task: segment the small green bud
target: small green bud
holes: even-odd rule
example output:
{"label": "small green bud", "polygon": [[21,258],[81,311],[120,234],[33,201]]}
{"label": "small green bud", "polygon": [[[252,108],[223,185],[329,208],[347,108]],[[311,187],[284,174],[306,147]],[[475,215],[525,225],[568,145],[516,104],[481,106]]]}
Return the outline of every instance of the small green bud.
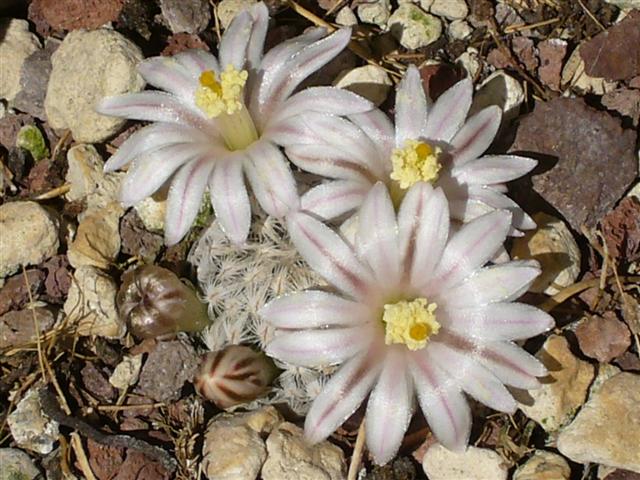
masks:
{"label": "small green bud", "polygon": [[34,125],[25,125],[19,130],[16,141],[16,146],[24,149],[30,152],[31,155],[36,162],[41,160],[49,156],[49,149],[47,148],[45,140],[39,128]]}

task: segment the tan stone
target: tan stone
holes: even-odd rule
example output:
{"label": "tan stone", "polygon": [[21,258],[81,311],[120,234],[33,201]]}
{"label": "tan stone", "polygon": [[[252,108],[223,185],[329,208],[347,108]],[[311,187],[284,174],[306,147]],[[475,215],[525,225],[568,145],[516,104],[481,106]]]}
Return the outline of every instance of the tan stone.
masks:
{"label": "tan stone", "polygon": [[424,471],[430,480],[451,480],[455,479],[474,480],[507,480],[508,467],[497,453],[492,450],[469,446],[465,451],[460,453],[451,451],[439,444],[435,444],[427,450],[423,458],[422,464]]}
{"label": "tan stone", "polygon": [[538,228],[528,232],[524,236],[515,239],[511,253],[514,259],[535,259],[540,263],[542,270],[541,275],[537,277],[530,289],[534,292],[554,295],[561,289],[574,283],[580,273],[581,256],[579,248],[567,226],[560,220],[544,213],[539,213],[533,216]]}
{"label": "tan stone", "polygon": [[2,37],[0,43],[0,97],[12,102],[20,90],[20,79],[22,66],[27,58],[41,47],[37,37],[29,31],[29,24],[26,20],[5,18],[0,21],[0,29],[2,32]]}
{"label": "tan stone", "polygon": [[392,82],[389,76],[384,69],[375,65],[366,65],[341,73],[334,83],[335,86],[349,90],[369,100],[377,106],[383,103],[386,99],[392,87]]}
{"label": "tan stone", "polygon": [[570,480],[571,470],[569,464],[562,456],[543,450],[537,450],[532,457],[527,460],[526,463],[519,467],[514,473],[513,480]]}
{"label": "tan stone", "polygon": [[119,220],[122,209],[118,204],[112,204],[83,218],[78,227],[75,239],[69,246],[68,255],[70,264],[76,268],[87,265],[106,270],[113,264],[121,248],[121,241],[119,231]]}
{"label": "tan stone", "polygon": [[530,418],[536,421],[547,431],[554,431],[570,421],[580,406],[585,402],[589,386],[594,377],[594,367],[590,364],[575,357],[569,348],[567,340],[563,336],[551,335],[536,355],[548,369],[549,375],[541,380],[542,388],[528,391],[526,395],[517,395],[520,403],[519,408]]}
{"label": "tan stone", "polygon": [[73,281],[69,290],[67,299],[63,308],[69,322],[76,324],[79,335],[88,336],[96,335],[111,338],[118,338],[125,334],[125,325],[119,318],[116,307],[115,300],[117,289],[113,279],[92,266],[80,266],[74,273]]}
{"label": "tan stone", "polygon": [[640,375],[623,372],[610,378],[597,390],[583,407],[572,423],[561,431],[557,443],[558,451],[577,463],[595,463],[628,470],[640,473],[640,433]]}
{"label": "tan stone", "polygon": [[306,442],[304,438],[302,429],[293,424],[285,422],[280,424],[269,436],[266,443],[268,453],[268,457],[262,469],[262,480],[344,480],[346,476],[346,465],[343,450],[327,441],[312,445]]}

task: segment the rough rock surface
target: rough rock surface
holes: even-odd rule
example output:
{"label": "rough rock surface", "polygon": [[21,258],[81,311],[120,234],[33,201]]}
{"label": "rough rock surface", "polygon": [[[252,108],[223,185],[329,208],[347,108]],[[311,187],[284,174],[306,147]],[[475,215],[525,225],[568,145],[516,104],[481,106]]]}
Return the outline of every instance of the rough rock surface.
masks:
{"label": "rough rock surface", "polygon": [[125,0],[34,0],[33,4],[37,4],[38,9],[44,19],[52,27],[59,30],[92,29],[98,28],[108,22],[116,20],[122,10]]}
{"label": "rough rock surface", "polygon": [[429,11],[434,15],[452,20],[464,19],[468,14],[468,8],[465,0],[435,0],[431,5]]}
{"label": "rough rock surface", "polygon": [[101,142],[117,132],[124,125],[125,120],[119,118],[100,115],[95,112],[97,102],[107,96],[140,91],[144,86],[144,81],[137,72],[136,65],[142,58],[142,53],[138,47],[119,33],[105,28],[91,31],[74,31],[68,34],[58,49],[52,56],[52,70],[45,100],[45,110],[51,127],[55,129],[70,129],[75,141],[92,143]]}
{"label": "rough rock surface", "polygon": [[18,271],[21,266],[37,264],[56,254],[59,245],[58,234],[58,221],[46,210],[37,203],[29,201],[17,201],[0,205],[0,252],[0,279]]}
{"label": "rough rock surface", "polygon": [[611,80],[626,80],[640,74],[640,11],[632,11],[620,22],[605,31],[586,41],[580,46],[580,54],[585,64],[585,72],[592,77],[601,77]]}
{"label": "rough rock surface", "polygon": [[119,220],[123,210],[119,205],[114,203],[102,209],[85,216],[79,223],[75,239],[69,246],[68,253],[68,258],[71,265],[76,268],[83,266],[91,266],[106,270],[113,265],[121,247],[121,240],[119,232]]}
{"label": "rough rock surface", "polygon": [[560,455],[550,452],[542,450],[537,450],[527,461],[514,472],[513,476],[513,480],[569,480],[571,474],[571,470],[567,461]]}
{"label": "rough rock surface", "polygon": [[49,39],[45,43],[45,47],[34,52],[26,59],[21,69],[20,84],[20,90],[13,101],[13,106],[21,111],[26,112],[40,119],[45,120],[44,103],[48,82],[52,67],[51,60],[51,56],[60,44],[59,40]]}
{"label": "rough rock surface", "polygon": [[525,236],[514,239],[511,255],[515,259],[535,259],[541,264],[542,272],[530,288],[530,291],[552,295],[556,294],[561,289],[574,283],[580,273],[581,263],[581,256],[579,248],[570,231],[562,220],[543,213],[537,213],[533,218],[537,225],[537,229],[525,233]]}
{"label": "rough rock surface", "polygon": [[518,80],[499,69],[484,80],[473,100],[469,115],[471,115],[491,105],[497,105],[503,110],[503,122],[511,120],[518,116],[520,108],[525,99],[525,95],[522,86]]}
{"label": "rough rock surface", "polygon": [[2,19],[0,22],[0,31],[2,31],[2,40],[0,43],[0,62],[2,73],[0,76],[0,97],[12,102],[21,89],[20,82],[21,69],[26,60],[29,56],[40,48],[40,44],[37,37],[29,32],[29,25],[27,21],[16,19]]}
{"label": "rough rock surface", "polygon": [[557,98],[548,102],[538,103],[532,114],[522,119],[512,150],[527,152],[540,159],[539,169],[546,170],[532,178],[534,190],[559,211],[575,230],[579,231],[582,224],[592,227],[613,207],[637,176],[638,163],[635,154],[636,133],[631,130],[623,130],[619,121],[608,114],[591,108],[580,98]]}
{"label": "rough rock surface", "polygon": [[600,362],[605,363],[609,362],[626,351],[631,343],[631,335],[628,328],[622,321],[618,320],[614,312],[608,311],[601,316],[595,315],[589,316],[581,321],[575,331],[581,351],[589,357],[594,358]]}
{"label": "rough rock surface", "polygon": [[203,450],[203,469],[209,480],[253,480],[257,478],[264,462],[268,456],[263,436],[271,432],[275,426],[284,420],[274,407],[267,407],[258,411],[242,414],[221,414],[212,419],[207,428]]}
{"label": "rough rock surface", "polygon": [[217,14],[220,24],[223,29],[226,29],[237,14],[257,3],[257,0],[221,0],[216,7]]}
{"label": "rough rock surface", "polygon": [[304,439],[302,429],[293,424],[285,422],[279,425],[269,436],[266,442],[268,456],[262,470],[262,480],[316,480],[320,478],[324,480],[343,480],[346,475],[346,465],[343,450],[327,441],[311,446]]}
{"label": "rough rock surface", "polygon": [[597,390],[583,407],[572,423],[560,432],[557,443],[559,451],[565,456],[578,463],[595,463],[630,470],[640,474],[640,449],[634,447],[640,444],[640,411],[637,407],[640,403],[640,375],[623,372],[609,379]]}
{"label": "rough rock surface", "polygon": [[13,411],[7,418],[7,422],[13,438],[17,445],[21,447],[38,453],[45,454],[50,453],[53,449],[54,444],[58,439],[58,423],[45,416],[40,405],[37,388],[31,388],[26,394],[18,403],[16,407]]}
{"label": "rough rock surface", "polygon": [[68,293],[68,297],[63,307],[69,321],[76,323],[79,335],[91,336],[95,335],[110,338],[119,338],[125,333],[125,326],[120,320],[116,308],[115,300],[117,289],[115,283],[111,277],[90,266],[81,266],[74,272],[73,281]]}
{"label": "rough rock surface", "polygon": [[388,21],[388,25],[391,32],[400,43],[404,47],[411,50],[425,47],[434,42],[442,35],[442,21],[436,17],[425,12],[417,6],[409,3],[405,3],[400,5],[398,9],[392,14]]}
{"label": "rough rock surface", "polygon": [[40,475],[40,471],[35,466],[28,454],[18,449],[12,448],[2,448],[0,451],[0,466],[2,466],[0,473],[0,480],[33,480]]}
{"label": "rough rock surface", "polygon": [[386,100],[392,86],[392,82],[389,76],[384,69],[375,65],[365,65],[367,66],[358,67],[339,76],[334,83],[335,86],[346,89],[358,94],[374,103],[377,107]]}
{"label": "rough rock surface", "polygon": [[570,421],[579,407],[585,402],[589,386],[594,377],[594,367],[590,364],[575,357],[569,348],[567,340],[563,336],[551,335],[536,355],[548,369],[549,375],[541,380],[542,388],[528,391],[523,398],[518,394],[519,407],[527,416],[537,422],[547,431],[554,431]]}
{"label": "rough rock surface", "polygon": [[553,90],[560,91],[560,83],[564,57],[566,56],[567,48],[567,41],[560,39],[555,38],[541,41],[538,46],[540,65],[538,69],[538,74],[541,82]]}
{"label": "rough rock surface", "polygon": [[211,18],[211,6],[207,0],[160,0],[160,5],[163,16],[173,33],[180,33],[185,32],[191,34],[197,34],[203,31],[207,26]]}
{"label": "rough rock surface", "polygon": [[426,451],[422,461],[424,471],[430,480],[450,480],[454,479],[477,480],[506,480],[508,468],[496,451],[469,446],[466,451],[460,453],[452,452],[439,444],[435,444]]}
{"label": "rough rock surface", "polygon": [[184,384],[192,379],[199,365],[199,358],[191,344],[180,340],[159,342],[149,354],[144,364],[138,381],[137,392],[159,402],[170,402],[180,398],[181,390]]}
{"label": "rough rock surface", "polygon": [[42,307],[36,307],[32,310],[28,309],[7,312],[0,317],[0,349],[11,347],[23,346],[32,342],[36,342],[37,338],[35,330],[35,321],[37,321],[40,333],[43,333],[53,326],[55,320],[53,315],[50,310]]}
{"label": "rough rock surface", "polygon": [[358,4],[357,11],[358,18],[363,22],[377,25],[382,28],[384,28],[390,16],[391,8],[390,0],[373,0],[359,5]]}

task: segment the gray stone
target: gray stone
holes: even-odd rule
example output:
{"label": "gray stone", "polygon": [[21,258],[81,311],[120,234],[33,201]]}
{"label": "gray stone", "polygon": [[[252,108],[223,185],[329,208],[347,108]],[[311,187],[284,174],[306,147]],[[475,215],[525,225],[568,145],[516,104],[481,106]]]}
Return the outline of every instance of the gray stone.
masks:
{"label": "gray stone", "polygon": [[46,210],[35,202],[27,201],[16,201],[0,205],[0,257],[0,279],[18,271],[21,266],[35,265],[56,254],[59,246],[58,231],[58,221]]}
{"label": "gray stone", "polygon": [[49,454],[53,449],[54,444],[58,438],[58,423],[45,416],[40,405],[37,388],[31,388],[18,403],[15,409],[7,418],[7,423],[16,444],[21,447],[42,454]]}
{"label": "gray stone", "polygon": [[400,43],[404,47],[411,50],[427,46],[437,40],[442,35],[442,22],[436,17],[425,12],[416,5],[407,3],[400,5],[398,9],[390,16],[388,23],[391,32]]}
{"label": "gray stone", "polygon": [[428,449],[423,458],[422,463],[424,471],[430,480],[450,480],[454,479],[475,480],[507,480],[508,467],[496,451],[469,446],[464,452],[458,453],[449,450],[439,444],[435,444]]}
{"label": "gray stone", "polygon": [[139,47],[117,32],[105,28],[90,31],[76,30],[69,33],[52,57],[52,68],[45,100],[45,110],[52,129],[70,129],[75,141],[80,142],[95,143],[100,142],[115,134],[127,120],[114,117],[104,116],[95,112],[96,103],[103,98],[108,96],[141,91],[144,87],[144,81],[137,71],[136,66],[143,57]]}
{"label": "gray stone", "polygon": [[45,44],[44,48],[36,51],[29,56],[25,61],[22,68],[20,80],[21,89],[16,96],[13,102],[13,106],[19,110],[30,114],[42,120],[46,120],[44,105],[48,82],[52,67],[51,60],[51,56],[55,51],[61,42],[55,39],[48,39]]}
{"label": "gray stone", "polygon": [[343,450],[327,441],[310,446],[304,439],[302,429],[293,424],[284,422],[274,429],[267,439],[266,443],[268,455],[262,470],[262,480],[344,480],[346,476],[346,465]]}
{"label": "gray stone", "polygon": [[391,11],[391,5],[389,0],[375,0],[368,2],[359,4],[357,8],[357,15],[360,20],[365,23],[374,24],[384,29],[390,17]]}
{"label": "gray stone", "polygon": [[450,38],[454,40],[462,40],[468,37],[473,32],[473,28],[464,20],[454,20],[448,25],[447,29],[447,33]]}
{"label": "gray stone", "polygon": [[191,34],[197,34],[203,31],[207,26],[211,18],[211,6],[207,0],[160,0],[160,5],[162,14],[172,32],[177,33],[185,32]]}
{"label": "gray stone", "polygon": [[20,91],[20,77],[22,68],[27,58],[41,47],[37,37],[33,34],[29,32],[29,23],[25,20],[4,18],[0,20],[0,29],[2,36],[0,43],[0,64],[2,73],[0,76],[0,98],[5,99],[11,103]]}
{"label": "gray stone", "polygon": [[0,480],[33,480],[40,475],[40,471],[36,467],[27,453],[15,448],[1,448],[0,453]]}
{"label": "gray stone", "polygon": [[464,19],[468,14],[468,8],[465,0],[435,0],[431,5],[429,11],[434,15],[452,20]]}
{"label": "gray stone", "polygon": [[565,456],[577,463],[596,463],[640,473],[640,449],[636,447],[640,444],[640,388],[640,375],[623,372],[608,379],[593,394],[577,415],[573,422],[561,431],[557,441],[557,449]]}
{"label": "gray stone", "polygon": [[40,333],[45,332],[54,325],[55,321],[54,315],[49,309],[41,307],[34,307],[33,309],[27,308],[23,310],[18,310],[10,311],[0,316],[0,349],[21,346],[36,342],[37,340],[35,325],[37,321]]}

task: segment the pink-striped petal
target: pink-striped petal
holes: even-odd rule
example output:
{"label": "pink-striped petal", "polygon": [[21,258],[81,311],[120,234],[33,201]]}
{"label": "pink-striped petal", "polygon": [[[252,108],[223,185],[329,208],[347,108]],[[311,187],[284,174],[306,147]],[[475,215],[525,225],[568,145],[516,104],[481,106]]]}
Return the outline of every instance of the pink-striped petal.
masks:
{"label": "pink-striped petal", "polygon": [[432,358],[436,360],[441,369],[447,372],[450,377],[454,379],[465,392],[483,404],[498,411],[510,413],[515,413],[517,405],[512,396],[499,379],[474,359],[442,343],[433,341],[429,346]]}
{"label": "pink-striped petal", "polygon": [[304,79],[334,58],[338,53],[344,49],[350,40],[351,30],[347,28],[343,28],[309,45],[305,46],[289,58],[282,64],[281,69],[285,71],[287,75],[276,75],[263,79],[264,92],[261,92],[261,97],[264,101],[268,96],[275,102],[280,102],[287,98]]}
{"label": "pink-striped petal", "polygon": [[316,219],[304,213],[295,213],[287,216],[287,224],[290,236],[294,245],[311,268],[340,290],[356,298],[360,298],[364,296],[372,283],[372,277],[369,268],[362,265],[349,245],[331,229]]}
{"label": "pink-striped petal", "polygon": [[453,165],[460,167],[477,158],[488,149],[496,135],[500,125],[502,110],[496,106],[490,106],[480,111],[469,119],[455,136],[451,143],[453,149],[451,153],[453,160]]}
{"label": "pink-striped petal", "polygon": [[365,113],[350,115],[348,118],[360,128],[373,142],[381,160],[385,168],[389,168],[388,159],[395,145],[394,132],[394,127],[387,115],[378,109],[375,109]]}
{"label": "pink-striped petal", "polygon": [[133,160],[139,155],[147,151],[154,150],[168,145],[182,143],[203,144],[208,143],[208,139],[203,133],[198,130],[188,126],[176,124],[162,123],[154,123],[143,128],[132,134],[118,149],[109,159],[105,164],[104,168],[105,172],[115,171]]}
{"label": "pink-striped petal", "polygon": [[473,89],[472,83],[470,79],[464,79],[453,86],[443,93],[432,106],[429,112],[426,126],[422,135],[431,140],[448,142],[453,138],[463,125],[471,104]]}
{"label": "pink-striped petal", "polygon": [[371,190],[364,201],[358,213],[358,224],[357,239],[355,243],[358,254],[361,259],[368,263],[377,279],[382,284],[393,284],[399,280],[400,272],[400,255],[398,241],[398,228],[395,211],[387,188],[382,182],[378,182]]}
{"label": "pink-striped petal", "polygon": [[457,383],[438,367],[428,348],[411,354],[411,371],[421,408],[433,433],[439,442],[447,448],[458,452],[463,450],[466,446],[469,438],[471,427],[471,416],[468,404]]}
{"label": "pink-striped petal", "polygon": [[299,330],[295,331],[278,331],[275,336],[267,346],[266,353],[270,356],[294,365],[308,367],[324,367],[341,363],[367,348],[370,338],[365,329],[360,326],[355,327]]}
{"label": "pink-striped petal", "polygon": [[248,9],[253,18],[253,24],[250,38],[247,47],[247,51],[246,55],[248,66],[253,69],[259,68],[263,53],[264,45],[268,28],[269,18],[269,14],[267,6],[261,2]]}
{"label": "pink-striped petal", "polygon": [[460,181],[466,183],[474,185],[486,185],[498,183],[502,183],[514,180],[526,174],[535,168],[537,161],[533,159],[511,155],[505,155],[503,156],[485,156],[475,161],[471,161],[459,167],[453,168],[452,175]]}
{"label": "pink-striped petal", "polygon": [[444,322],[441,322],[447,329],[478,340],[514,340],[530,338],[549,330],[553,327],[554,323],[553,317],[541,310],[529,305],[511,302],[507,303],[498,302],[478,307],[458,308],[446,310]]}
{"label": "pink-striped petal", "polygon": [[286,153],[291,162],[300,168],[304,170],[324,177],[372,183],[378,180],[377,174],[370,170],[368,165],[362,163],[361,159],[354,158],[355,156],[344,150],[330,145],[318,143],[314,144],[305,144],[291,145],[286,148]]}
{"label": "pink-striped petal", "polygon": [[243,70],[246,60],[247,48],[251,35],[253,23],[253,18],[248,11],[243,11],[234,17],[231,23],[224,33],[221,40],[219,48],[219,59],[222,70],[226,69],[228,65],[232,65],[237,70]]}
{"label": "pink-striped petal", "polygon": [[202,198],[208,182],[209,176],[214,166],[214,159],[209,155],[205,154],[182,167],[172,180],[168,195],[165,222],[165,243],[170,246],[179,242],[189,230],[202,204]]}
{"label": "pink-striped petal", "polygon": [[282,217],[290,211],[299,208],[299,199],[292,172],[285,157],[277,147],[266,141],[257,141],[245,151],[247,158],[244,163],[245,172],[260,206],[270,215],[277,217]]}
{"label": "pink-striped petal", "polygon": [[483,342],[479,343],[473,342],[464,336],[441,330],[438,334],[438,340],[457,350],[462,351],[466,355],[471,355],[490,371],[504,384],[523,389],[533,389],[538,388],[540,384],[537,378],[547,375],[547,370],[540,361],[513,343],[504,341]]}
{"label": "pink-striped petal", "polygon": [[532,218],[515,202],[505,195],[491,187],[469,186],[469,194],[470,198],[483,202],[485,204],[497,209],[502,209],[510,211],[512,215],[512,225],[516,228],[526,230],[536,228],[536,225]]}
{"label": "pink-striped petal", "polygon": [[306,417],[305,424],[305,436],[309,442],[316,443],[325,439],[352,415],[368,394],[378,376],[379,368],[377,363],[364,353],[349,360],[340,369],[323,388],[321,393],[314,401]]}
{"label": "pink-striped petal", "polygon": [[309,290],[279,297],[266,304],[259,312],[260,316],[273,326],[280,329],[296,329],[362,325],[371,321],[372,317],[370,309],[363,304],[348,300],[328,292],[317,290]]}
{"label": "pink-striped petal", "polygon": [[443,290],[469,276],[493,257],[505,240],[511,221],[511,215],[504,211],[494,211],[465,224],[454,234],[450,238],[444,250],[440,261],[428,286],[431,291]]}
{"label": "pink-striped petal", "polygon": [[424,285],[426,280],[429,279],[441,256],[449,235],[449,213],[446,197],[441,189],[434,190],[429,183],[420,182],[415,184],[409,189],[402,202],[398,216],[399,236],[399,245],[404,272],[408,275],[409,284],[416,286]]}
{"label": "pink-striped petal", "polygon": [[227,160],[220,161],[210,178],[209,189],[212,204],[218,221],[223,231],[229,240],[236,244],[244,243],[249,233],[251,221],[251,206],[246,187],[244,182],[241,159],[232,157]]}
{"label": "pink-striped petal", "polygon": [[478,269],[473,275],[457,285],[440,292],[439,298],[444,300],[449,309],[473,307],[486,305],[491,303],[512,301],[526,292],[540,272],[538,265],[530,262],[512,261],[504,264]]}
{"label": "pink-striped petal", "polygon": [[211,54],[201,49],[191,49],[175,54],[172,58],[185,68],[193,80],[198,81],[201,73],[207,70],[210,70],[216,73],[220,73],[220,66],[216,58]]}
{"label": "pink-striped petal", "polygon": [[421,137],[426,130],[427,122],[427,101],[419,71],[414,65],[410,65],[407,70],[397,89],[396,95],[395,114],[396,133],[395,142],[396,146],[402,148],[407,140],[415,140]]}
{"label": "pink-striped petal", "polygon": [[96,107],[96,111],[100,114],[145,121],[172,123],[184,124],[201,130],[214,138],[218,138],[219,134],[214,125],[210,122],[197,110],[186,105],[173,95],[158,91],[145,91],[143,92],[107,97],[100,101]]}
{"label": "pink-striped petal", "polygon": [[172,57],[159,56],[146,59],[138,64],[138,70],[147,82],[155,87],[169,92],[191,102],[197,85],[193,78],[188,70]]}
{"label": "pink-striped petal", "polygon": [[149,196],[159,189],[179,167],[196,157],[208,153],[209,147],[198,144],[172,144],[155,150],[147,151],[137,157],[130,167],[125,178],[122,183],[119,198],[121,202],[127,206],[131,206]]}
{"label": "pink-striped petal", "polygon": [[410,422],[413,411],[413,386],[402,356],[390,353],[384,361],[384,366],[382,371],[368,401],[365,422],[367,446],[376,464],[383,465],[390,461],[398,451]]}
{"label": "pink-striped petal", "polygon": [[304,194],[301,198],[300,208],[305,211],[325,220],[329,220],[355,209],[361,205],[370,187],[368,184],[346,180],[338,180],[326,182],[314,187]]}
{"label": "pink-striped petal", "polygon": [[276,122],[307,112],[312,111],[338,115],[346,115],[366,112],[374,108],[373,104],[368,100],[350,91],[335,87],[310,87],[294,95],[285,101],[275,114],[274,112],[275,119],[272,121]]}

